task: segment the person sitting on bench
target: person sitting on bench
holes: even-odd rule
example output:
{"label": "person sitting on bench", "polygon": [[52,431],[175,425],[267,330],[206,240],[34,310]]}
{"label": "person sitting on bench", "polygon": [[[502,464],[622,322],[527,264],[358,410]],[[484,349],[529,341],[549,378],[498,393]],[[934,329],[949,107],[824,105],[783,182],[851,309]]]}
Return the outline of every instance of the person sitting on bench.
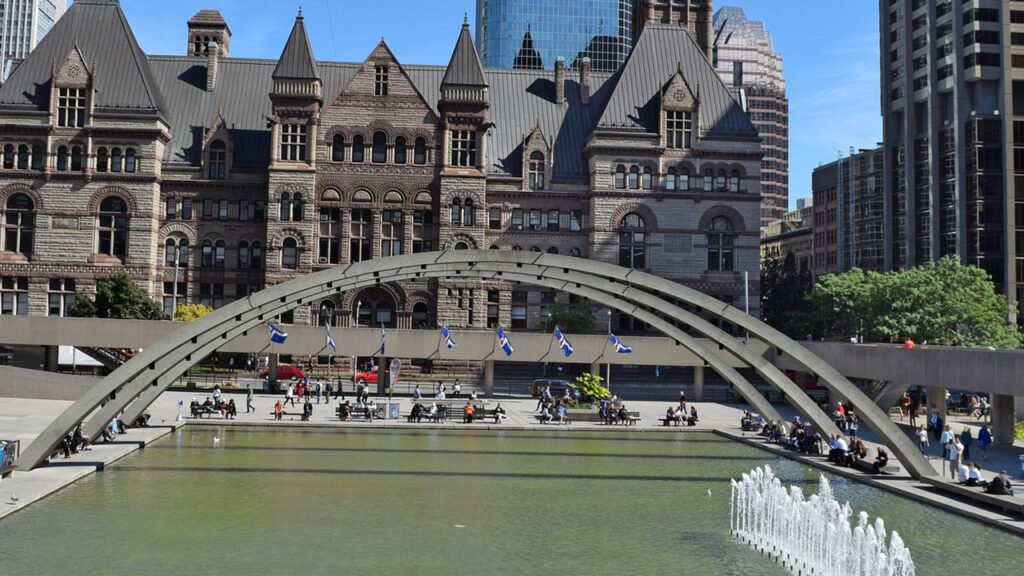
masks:
{"label": "person sitting on bench", "polygon": [[565,404],[564,405],[560,399],[556,405],[555,411],[554,418],[559,424],[561,424],[567,421],[567,410]]}
{"label": "person sitting on bench", "polygon": [[690,426],[696,425],[694,424],[699,421],[698,414],[697,410],[695,406],[690,406],[690,415],[687,421]]}
{"label": "person sitting on bench", "polygon": [[625,405],[621,404],[616,414],[617,420],[620,423],[624,423],[628,424],[629,420],[630,420],[628,412]]}
{"label": "person sitting on bench", "polygon": [[966,486],[981,486],[983,483],[981,476],[982,467],[974,462],[970,462],[968,470],[968,475],[966,480],[963,484]]}
{"label": "person sitting on bench", "polygon": [[880,446],[877,449],[876,457],[872,467],[872,473],[877,475],[888,463],[889,457],[884,447]]}
{"label": "person sitting on bench", "polygon": [[310,401],[310,396],[305,396],[302,415],[301,417],[302,421],[309,421],[312,415],[313,411],[312,403]]}
{"label": "person sitting on bench", "polygon": [[996,478],[984,485],[986,493],[997,495],[1013,495],[1014,493],[1013,489],[1006,471],[1004,469]]}
{"label": "person sitting on bench", "polygon": [[549,408],[546,404],[545,406],[543,406],[541,411],[540,418],[542,424],[546,424],[552,421],[553,418]]}
{"label": "person sitting on bench", "polygon": [[751,430],[753,423],[753,416],[749,410],[745,410],[741,418],[741,430],[746,431]]}
{"label": "person sitting on bench", "polygon": [[237,415],[237,407],[233,398],[228,401],[225,414],[227,418],[234,419]]}
{"label": "person sitting on bench", "polygon": [[345,402],[339,405],[339,416],[341,420],[346,421],[352,421],[352,406],[350,400],[345,400]]}
{"label": "person sitting on bench", "polygon": [[438,416],[438,406],[436,402],[432,402],[431,406],[427,409],[425,415],[428,421],[436,421]]}
{"label": "person sitting on bench", "polygon": [[279,421],[282,420],[283,414],[283,404],[281,400],[279,400],[275,403],[274,410],[274,419]]}
{"label": "person sitting on bench", "polygon": [[112,442],[117,436],[111,431],[109,427],[103,427],[101,430],[101,437],[104,442]]}
{"label": "person sitting on bench", "polygon": [[499,402],[493,411],[495,422],[495,424],[499,424],[502,419],[506,418],[506,410],[502,406],[500,402]]}
{"label": "person sitting on bench", "polygon": [[411,421],[415,420],[416,423],[420,423],[423,417],[424,413],[424,406],[418,402],[414,404],[414,405],[410,413],[409,419]]}
{"label": "person sitting on bench", "polygon": [[471,401],[468,401],[463,409],[464,417],[464,423],[472,423],[474,418],[475,409]]}

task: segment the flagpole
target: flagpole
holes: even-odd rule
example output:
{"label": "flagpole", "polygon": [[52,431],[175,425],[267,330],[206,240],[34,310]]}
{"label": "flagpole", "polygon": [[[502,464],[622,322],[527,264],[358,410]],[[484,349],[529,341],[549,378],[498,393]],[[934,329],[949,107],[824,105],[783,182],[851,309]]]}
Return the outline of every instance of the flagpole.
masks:
{"label": "flagpole", "polygon": [[[611,390],[611,365],[610,360],[606,364],[606,387],[610,393]],[[609,308],[607,311],[607,322],[608,334],[609,340],[611,337],[611,324],[612,310]]]}

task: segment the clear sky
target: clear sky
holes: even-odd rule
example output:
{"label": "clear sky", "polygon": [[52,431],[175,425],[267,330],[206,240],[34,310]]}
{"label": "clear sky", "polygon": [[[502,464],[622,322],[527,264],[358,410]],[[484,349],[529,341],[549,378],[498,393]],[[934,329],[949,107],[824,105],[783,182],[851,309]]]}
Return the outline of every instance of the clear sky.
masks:
{"label": "clear sky", "polygon": [[[848,153],[849,147],[870,148],[882,137],[879,106],[878,3],[867,0],[844,2],[829,0],[744,0],[714,3],[716,7],[735,4],[744,8],[749,19],[764,21],[775,42],[776,51],[783,55],[790,107],[790,207],[797,198],[809,196],[811,171],[818,165],[836,159],[838,152]],[[185,54],[187,19],[204,7],[221,11],[232,30],[231,55],[237,57],[278,58],[301,5],[316,58],[323,60],[363,61],[382,36],[402,62],[416,64],[447,64],[465,13],[474,22],[475,0],[400,0],[380,1],[334,0],[120,0],[142,48],[149,54]]]}

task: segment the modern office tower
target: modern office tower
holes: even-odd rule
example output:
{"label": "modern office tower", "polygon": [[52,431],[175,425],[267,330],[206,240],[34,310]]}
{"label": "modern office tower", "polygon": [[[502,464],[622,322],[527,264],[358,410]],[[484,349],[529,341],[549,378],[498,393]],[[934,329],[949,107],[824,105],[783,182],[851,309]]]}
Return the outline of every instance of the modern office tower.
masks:
{"label": "modern office tower", "polygon": [[618,69],[630,51],[634,39],[633,14],[633,0],[477,0],[476,45],[484,66],[496,68],[514,68],[517,62],[528,62],[528,69],[536,69],[538,62],[532,56],[539,56],[539,66],[552,70],[557,58],[563,58],[572,68],[578,68],[584,57],[589,57],[594,71],[610,72]]}
{"label": "modern office tower", "polygon": [[788,129],[788,101],[782,67],[782,56],[774,51],[772,39],[766,30],[763,22],[748,20],[741,7],[723,7],[714,14],[714,64],[719,74],[728,85],[742,91],[746,109],[762,140],[762,192],[761,218],[762,226],[777,220],[788,211],[789,148]]}
{"label": "modern office tower", "polygon": [[884,149],[880,148],[851,151],[850,155],[816,168],[812,175],[812,184],[814,208],[814,256],[813,271],[815,276],[832,272],[843,272],[855,267],[867,270],[880,271],[885,270],[883,226],[884,222],[883,165]]}
{"label": "modern office tower", "polygon": [[0,0],[0,59],[5,67],[7,60],[23,59],[49,31],[66,10],[66,0]]}
{"label": "modern office tower", "polygon": [[1024,2],[989,0],[880,0],[881,90],[885,155],[886,262],[890,268],[904,268],[953,254],[963,262],[984,268],[1010,300],[1024,301],[1024,117]]}

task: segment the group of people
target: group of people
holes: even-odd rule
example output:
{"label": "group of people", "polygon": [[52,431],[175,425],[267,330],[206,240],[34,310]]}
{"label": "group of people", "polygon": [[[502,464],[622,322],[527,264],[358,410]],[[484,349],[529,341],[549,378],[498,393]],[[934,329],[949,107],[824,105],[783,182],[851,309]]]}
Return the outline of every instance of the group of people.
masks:
{"label": "group of people", "polygon": [[190,403],[190,413],[193,418],[199,418],[203,414],[210,414],[217,413],[221,414],[224,418],[233,419],[237,416],[237,407],[233,398],[225,402],[218,393],[213,400],[208,396],[201,404],[194,396]]}
{"label": "group of people", "polygon": [[695,426],[698,420],[699,420],[696,407],[691,405],[688,413],[686,409],[685,400],[678,405],[668,407],[666,413],[666,426],[669,422],[680,426],[684,422],[689,426]]}
{"label": "group of people", "polygon": [[[568,422],[567,404],[561,400],[557,400],[553,406],[549,403],[544,403],[541,408],[540,421],[543,424],[553,423],[562,424]],[[548,386],[548,393],[550,391]]]}
{"label": "group of people", "polygon": [[[331,383],[320,380],[314,383],[310,382],[308,377],[296,384],[289,384],[285,392],[285,396],[284,403],[295,406],[296,400],[300,403],[305,403],[315,397],[318,405],[322,401],[329,404],[331,399],[332,387]],[[342,395],[342,388],[339,382],[335,399]]]}
{"label": "group of people", "polygon": [[[70,458],[70,454],[75,454],[82,450],[91,450],[89,439],[84,436],[81,422],[76,427],[73,432],[65,436],[61,441],[58,447],[59,451],[63,454],[64,458]],[[104,431],[107,431],[107,427],[104,427]]]}
{"label": "group of people", "polygon": [[803,422],[800,416],[795,416],[791,423],[781,420],[767,422],[762,428],[761,434],[765,436],[769,442],[784,444],[788,449],[805,454],[821,454],[822,437],[812,424]]}
{"label": "group of people", "polygon": [[[927,454],[927,449],[930,445],[929,432],[942,448],[942,459],[949,461],[967,461],[971,459],[971,448],[975,441],[969,426],[964,426],[958,436],[949,425],[945,424],[940,429],[936,426],[928,430],[923,424],[917,430],[915,434],[917,439],[919,448],[923,454]],[[993,440],[991,432],[986,425],[982,425],[977,438],[977,445],[983,460],[987,460],[987,451]],[[951,473],[955,473],[955,466],[951,463]]]}

